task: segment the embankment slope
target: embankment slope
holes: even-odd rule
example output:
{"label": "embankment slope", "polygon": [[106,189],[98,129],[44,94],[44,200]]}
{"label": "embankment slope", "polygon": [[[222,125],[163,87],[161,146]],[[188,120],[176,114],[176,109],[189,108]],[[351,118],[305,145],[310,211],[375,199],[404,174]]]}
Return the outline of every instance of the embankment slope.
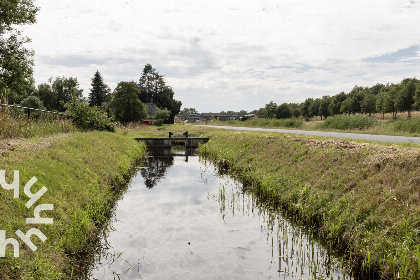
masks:
{"label": "embankment slope", "polygon": [[[4,140],[0,146],[0,170],[6,170],[6,181],[10,184],[13,180],[13,170],[19,170],[20,188],[20,197],[15,199],[13,191],[0,188],[0,230],[4,230],[7,238],[14,238],[20,242],[20,257],[13,258],[13,247],[8,245],[5,258],[0,258],[0,279],[69,279],[83,267],[83,263],[91,261],[93,249],[101,228],[108,223],[110,211],[117,197],[131,176],[133,168],[145,154],[145,145],[117,133],[90,132],[88,133],[73,133],[45,138]],[[44,243],[36,236],[32,236],[32,241],[38,248],[34,252],[16,236],[15,231],[20,230],[25,233],[32,228],[37,228],[48,238]],[[31,192],[35,193],[44,186],[49,190],[29,209],[24,205],[29,199],[24,192],[24,186],[34,175],[38,180],[31,188]],[[26,224],[26,218],[34,217],[34,207],[43,204],[52,204],[54,209],[41,212],[41,217],[53,218],[53,224]]]}
{"label": "embankment slope", "polygon": [[283,134],[235,131],[218,131],[209,133],[211,140],[199,149],[204,155],[218,162],[220,166],[228,168],[249,187],[254,187],[261,198],[267,202],[293,213],[303,224],[308,225],[326,241],[343,250],[350,257],[352,266],[376,272],[386,279],[420,279],[420,149],[363,143],[358,143],[341,140],[323,140],[319,138]]}

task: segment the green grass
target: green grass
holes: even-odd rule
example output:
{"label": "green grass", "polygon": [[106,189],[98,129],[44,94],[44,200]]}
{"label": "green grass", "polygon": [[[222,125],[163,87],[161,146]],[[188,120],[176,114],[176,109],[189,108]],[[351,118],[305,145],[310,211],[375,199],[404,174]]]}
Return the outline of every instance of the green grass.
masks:
{"label": "green grass", "polygon": [[413,118],[411,119],[394,122],[392,122],[393,130],[398,132],[402,131],[403,132],[407,132],[416,134],[420,133],[420,118]]}
{"label": "green grass", "polygon": [[[13,258],[11,248],[7,248],[7,258],[0,258],[0,279],[69,279],[80,271],[85,263],[90,263],[100,231],[109,221],[110,212],[116,199],[132,174],[133,168],[145,154],[145,146],[136,141],[118,133],[99,132],[83,133],[78,132],[57,137],[22,139],[13,142],[14,148],[4,152],[0,162],[0,170],[6,170],[7,181],[12,182],[13,170],[20,170],[20,198],[14,199],[12,191],[0,188],[0,229],[6,231],[6,238],[17,238],[14,233],[18,228],[25,233],[32,227],[40,229],[48,238],[44,243],[36,237],[31,238],[38,248],[34,253],[20,240],[20,258]],[[55,219],[52,225],[26,225],[25,218],[33,216],[34,207],[40,204],[54,204],[54,211],[42,211],[41,216]],[[23,186],[34,175],[38,180],[31,190],[34,193],[44,185],[48,190],[32,208],[26,209],[25,204],[28,200],[23,191]]]}
{"label": "green grass", "polygon": [[418,149],[350,142],[343,140],[326,140],[297,136],[250,132],[215,131],[208,134],[212,139],[200,148],[201,154],[215,161],[222,167],[227,168],[249,188],[253,188],[259,197],[267,203],[281,208],[292,215],[304,225],[314,231],[331,246],[339,249],[350,257],[350,265],[361,270],[371,273],[375,272],[385,279],[420,279],[420,188],[420,177],[418,171],[420,167],[420,153]]}

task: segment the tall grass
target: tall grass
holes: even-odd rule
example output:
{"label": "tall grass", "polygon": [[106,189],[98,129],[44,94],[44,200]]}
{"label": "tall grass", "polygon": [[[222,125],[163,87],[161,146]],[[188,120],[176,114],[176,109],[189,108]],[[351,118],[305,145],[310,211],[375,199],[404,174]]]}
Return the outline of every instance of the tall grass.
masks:
{"label": "tall grass", "polygon": [[377,120],[371,117],[364,115],[339,115],[332,117],[328,118],[321,123],[316,126],[316,127],[321,129],[328,128],[344,130],[357,130],[357,129],[361,130],[373,127],[378,124]]}
{"label": "tall grass", "polygon": [[0,139],[13,138],[17,137],[28,138],[38,136],[47,136],[59,133],[67,133],[76,131],[75,127],[70,120],[64,118],[64,117],[41,112],[37,112],[37,115],[33,114],[30,118],[20,109],[8,109],[0,108]]}
{"label": "tall grass", "polygon": [[260,118],[256,118],[254,119],[249,119],[245,121],[235,121],[231,120],[224,123],[222,122],[219,124],[226,124],[238,126],[255,127],[274,127],[295,128],[301,128],[303,125],[303,121],[300,119],[270,119]]}
{"label": "tall grass", "polygon": [[392,125],[394,131],[402,131],[412,133],[420,133],[420,118],[411,118],[413,119],[404,120],[396,122],[393,123],[393,127]]}

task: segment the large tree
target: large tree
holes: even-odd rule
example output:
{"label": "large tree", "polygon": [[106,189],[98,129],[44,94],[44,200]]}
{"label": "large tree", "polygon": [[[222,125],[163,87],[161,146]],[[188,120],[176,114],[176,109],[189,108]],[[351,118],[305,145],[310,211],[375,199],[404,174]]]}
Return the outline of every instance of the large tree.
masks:
{"label": "large tree", "polygon": [[32,65],[33,67],[33,51],[25,48],[24,44],[30,42],[29,38],[21,36],[21,31],[17,29],[18,26],[35,23],[37,18],[35,18],[38,8],[34,5],[32,0],[0,0],[0,98],[2,102],[6,100],[10,103],[17,103],[24,99],[34,87],[33,74]]}
{"label": "large tree", "polygon": [[292,111],[289,105],[290,104],[284,103],[277,107],[276,116],[277,119],[284,119],[292,117]]}
{"label": "large tree", "polygon": [[147,114],[146,109],[144,105],[138,97],[139,91],[132,83],[128,82],[120,82],[117,86],[114,91],[114,95],[112,100],[111,105],[114,109],[115,118],[122,122],[133,122],[141,120],[145,118]]}
{"label": "large tree", "polygon": [[369,93],[367,93],[364,97],[361,103],[361,109],[362,113],[370,114],[368,115],[371,116],[371,114],[376,112],[376,95]]}
{"label": "large tree", "polygon": [[174,92],[171,87],[167,85],[163,76],[159,74],[159,72],[150,64],[146,64],[140,77],[138,87],[141,91],[139,95],[140,100],[146,100],[155,104],[158,108],[163,109],[167,109],[171,112],[170,117],[167,122],[173,124],[175,115],[179,113],[181,108],[182,103],[179,101],[174,99]]}
{"label": "large tree", "polygon": [[271,103],[266,104],[265,107],[265,118],[271,119],[275,117],[277,112],[278,107],[276,103],[272,101],[269,102]]}
{"label": "large tree", "polygon": [[103,103],[108,102],[110,102],[112,98],[111,91],[107,84],[104,83],[103,78],[99,72],[97,70],[92,79],[92,83],[91,84],[92,88],[90,89],[89,98],[89,105],[92,106],[96,106],[100,107]]}
{"label": "large tree", "polygon": [[407,111],[408,113],[408,118],[411,118],[411,112],[413,108],[415,101],[414,99],[416,91],[416,83],[418,83],[418,79],[411,79],[407,78],[402,81],[399,88],[396,98],[395,103],[396,109],[401,112]]}

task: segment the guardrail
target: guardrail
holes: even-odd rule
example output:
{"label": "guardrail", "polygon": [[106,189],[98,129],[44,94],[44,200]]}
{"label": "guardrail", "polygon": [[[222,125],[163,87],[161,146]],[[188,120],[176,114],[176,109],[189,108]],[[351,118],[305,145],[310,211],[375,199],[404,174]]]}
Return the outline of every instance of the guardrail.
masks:
{"label": "guardrail", "polygon": [[31,111],[36,111],[49,113],[69,117],[66,113],[57,112],[45,110],[32,108],[28,107],[26,107],[18,105],[0,104],[0,106],[8,108],[10,107],[15,108],[20,108],[26,110],[27,110],[28,119],[29,117],[30,119]]}

